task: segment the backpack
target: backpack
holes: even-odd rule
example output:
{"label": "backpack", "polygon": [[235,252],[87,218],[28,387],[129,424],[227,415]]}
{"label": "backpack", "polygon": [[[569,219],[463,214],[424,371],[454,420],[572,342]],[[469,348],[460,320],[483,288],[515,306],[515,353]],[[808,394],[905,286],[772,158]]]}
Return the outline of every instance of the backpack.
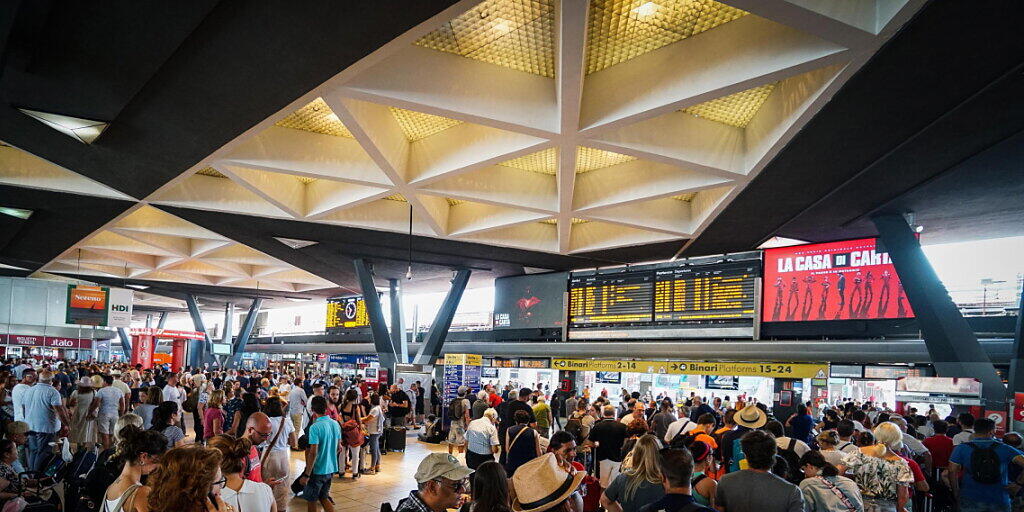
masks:
{"label": "backpack", "polygon": [[573,435],[574,438],[577,443],[582,443],[583,441],[582,437],[583,429],[583,425],[580,419],[575,417],[568,419],[563,430]]}
{"label": "backpack", "polygon": [[356,447],[361,446],[365,440],[360,424],[354,419],[351,419],[344,422],[341,426],[343,442],[345,446]]}
{"label": "backpack", "polygon": [[797,439],[791,437],[786,448],[778,450],[778,455],[785,460],[788,466],[786,474],[786,480],[797,485],[803,480],[803,475],[800,469],[800,459],[795,450]]}
{"label": "backpack", "polygon": [[1001,475],[1002,467],[997,450],[996,441],[985,446],[971,442],[967,443],[972,448],[971,459],[971,476],[976,483],[987,485],[997,484],[1001,482]]}
{"label": "backpack", "polygon": [[455,398],[449,405],[449,419],[453,421],[460,420],[464,419],[465,411],[465,403],[463,398]]}
{"label": "backpack", "polygon": [[687,419],[675,436],[668,442],[669,446],[680,446],[676,443],[681,442],[681,439],[687,435],[686,427],[693,423],[691,420]]}
{"label": "backpack", "polygon": [[182,409],[187,412],[195,413],[198,409],[199,389],[195,389],[190,392],[182,405]]}
{"label": "backpack", "polygon": [[691,431],[684,434],[678,434],[672,441],[669,446],[671,448],[688,448],[697,438],[702,432]]}

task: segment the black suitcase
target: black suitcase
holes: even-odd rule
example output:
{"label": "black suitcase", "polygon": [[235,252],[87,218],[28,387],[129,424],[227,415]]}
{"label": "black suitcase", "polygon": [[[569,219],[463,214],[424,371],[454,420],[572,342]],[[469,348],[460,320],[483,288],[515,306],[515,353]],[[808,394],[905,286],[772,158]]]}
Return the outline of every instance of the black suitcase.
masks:
{"label": "black suitcase", "polygon": [[406,447],[407,428],[403,427],[389,427],[386,432],[386,441],[385,446],[388,451],[399,451],[404,452]]}

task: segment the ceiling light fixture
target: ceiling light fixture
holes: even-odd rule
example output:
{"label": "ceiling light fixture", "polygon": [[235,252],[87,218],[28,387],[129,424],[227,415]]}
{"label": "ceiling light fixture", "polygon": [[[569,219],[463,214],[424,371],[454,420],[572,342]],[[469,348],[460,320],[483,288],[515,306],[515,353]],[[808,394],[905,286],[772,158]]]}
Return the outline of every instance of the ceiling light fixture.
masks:
{"label": "ceiling light fixture", "polygon": [[331,112],[325,116],[326,119],[333,122],[340,122],[340,120],[336,113]]}
{"label": "ceiling light fixture", "polygon": [[633,9],[633,10],[638,16],[645,17],[655,14],[659,10],[659,5],[649,1],[645,3]]}
{"label": "ceiling light fixture", "polygon": [[139,290],[145,290],[149,288],[150,287],[145,285],[131,284],[127,284],[124,286],[131,288]]}
{"label": "ceiling light fixture", "polygon": [[299,249],[307,247],[318,244],[318,241],[313,241],[281,237],[272,237],[276,240],[293,249]]}
{"label": "ceiling light fixture", "polygon": [[412,279],[412,254],[413,220],[413,209],[411,203],[409,206],[409,221],[408,244],[408,263],[406,277],[407,281]]}
{"label": "ceiling light fixture", "polygon": [[85,144],[92,144],[104,131],[109,125],[109,123],[98,121],[26,109],[19,108],[18,110],[48,126]]}
{"label": "ceiling light fixture", "polygon": [[28,219],[33,213],[33,211],[25,209],[9,207],[0,207],[0,214],[3,214],[22,219]]}
{"label": "ceiling light fixture", "polygon": [[504,34],[509,32],[512,30],[512,26],[509,21],[504,19],[498,18],[494,26],[492,27],[494,31]]}

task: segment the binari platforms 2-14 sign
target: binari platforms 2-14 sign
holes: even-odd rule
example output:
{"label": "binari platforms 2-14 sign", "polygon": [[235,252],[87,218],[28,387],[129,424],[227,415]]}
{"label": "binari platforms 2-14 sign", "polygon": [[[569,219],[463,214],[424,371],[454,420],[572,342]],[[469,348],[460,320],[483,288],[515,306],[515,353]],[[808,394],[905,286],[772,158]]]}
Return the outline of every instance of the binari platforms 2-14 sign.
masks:
{"label": "binari platforms 2-14 sign", "polygon": [[763,322],[910,318],[914,316],[889,255],[878,247],[876,238],[863,239],[786,247],[765,250],[762,318]]}

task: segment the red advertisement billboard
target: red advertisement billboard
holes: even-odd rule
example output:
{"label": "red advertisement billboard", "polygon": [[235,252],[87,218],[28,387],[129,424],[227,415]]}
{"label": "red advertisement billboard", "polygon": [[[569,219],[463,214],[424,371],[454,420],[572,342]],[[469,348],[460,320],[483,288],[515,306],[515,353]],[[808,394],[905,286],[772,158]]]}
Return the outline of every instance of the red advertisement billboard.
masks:
{"label": "red advertisement billboard", "polygon": [[765,249],[762,318],[763,322],[912,318],[913,313],[895,269],[887,253],[879,250],[875,238]]}

